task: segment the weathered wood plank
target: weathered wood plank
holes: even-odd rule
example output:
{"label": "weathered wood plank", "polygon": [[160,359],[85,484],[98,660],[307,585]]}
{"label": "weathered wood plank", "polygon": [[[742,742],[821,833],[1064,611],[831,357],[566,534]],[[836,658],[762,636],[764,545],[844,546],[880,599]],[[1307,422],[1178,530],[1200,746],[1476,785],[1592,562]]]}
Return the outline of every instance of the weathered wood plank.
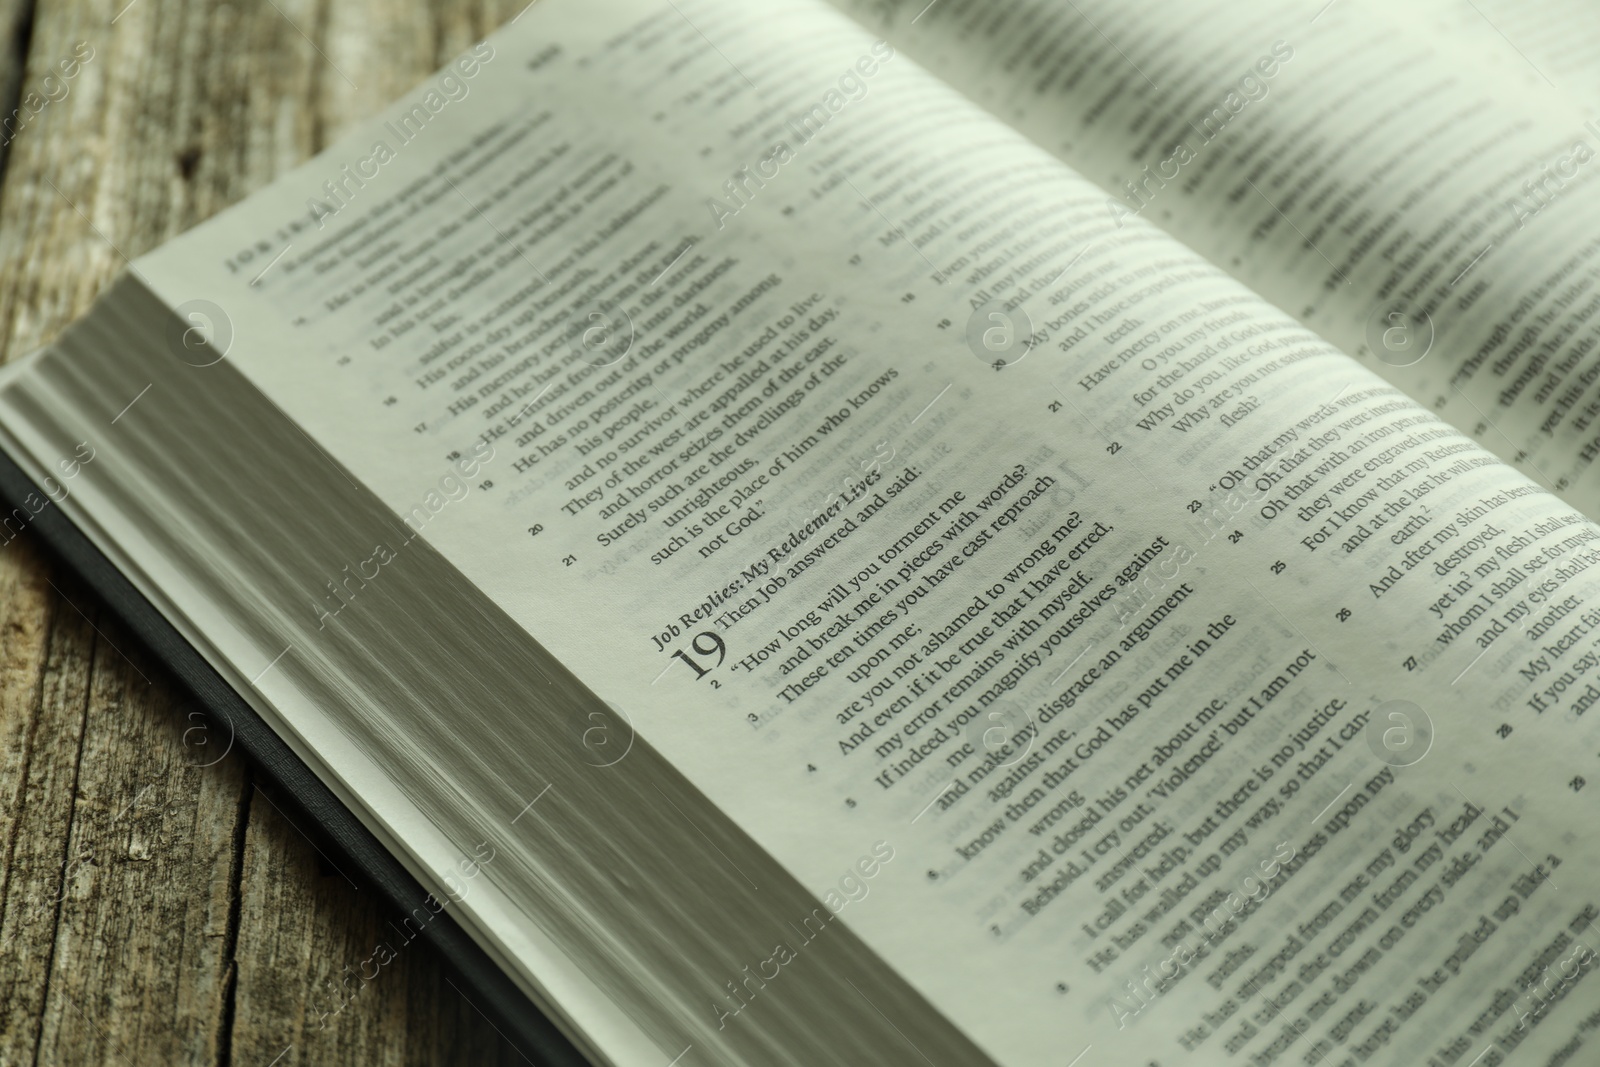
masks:
{"label": "weathered wood plank", "polygon": [[123,657],[134,646],[110,618],[98,616],[91,631],[85,613],[96,609],[68,583],[57,582],[70,604],[56,608],[58,633],[77,623],[93,653],[86,693],[62,686],[77,701],[82,727],[61,891],[45,985],[46,1007],[39,1044],[41,1062],[210,1064],[216,1062],[226,1035],[220,1032],[229,957],[235,820],[244,784],[242,764],[231,758],[204,770],[189,763],[205,750],[182,742],[183,725],[170,715],[180,701],[153,667]]}
{"label": "weathered wood plank", "polygon": [[5,850],[5,869],[0,875],[0,960],[11,981],[0,982],[0,1062],[31,1062],[45,1006],[44,978],[50,968],[68,853],[73,798],[77,782],[93,632],[81,618],[60,618],[39,558],[20,540],[0,553],[0,735],[0,835]]}
{"label": "weathered wood plank", "polygon": [[[439,962],[421,942],[406,946],[343,1007],[331,989],[393,935],[376,896],[353,889],[289,823],[234,756],[207,767],[217,749],[200,747],[171,684],[85,593],[30,548],[26,535],[0,553],[0,1063],[143,1063],[458,1063],[524,1062],[443,979]],[[32,92],[36,104],[0,154],[0,360],[15,358],[48,340],[83,310],[125,262],[235,201],[295,165],[521,9],[435,0],[38,0],[0,0],[0,122]]]}
{"label": "weathered wood plank", "polygon": [[404,917],[351,890],[345,875],[330,863],[296,862],[308,848],[280,799],[258,789],[253,798],[244,870],[238,993],[232,1055],[235,1063],[267,1063],[281,1055],[281,1064],[407,1063],[511,1064],[523,1062],[444,980],[439,966],[421,940],[408,943],[398,925]]}

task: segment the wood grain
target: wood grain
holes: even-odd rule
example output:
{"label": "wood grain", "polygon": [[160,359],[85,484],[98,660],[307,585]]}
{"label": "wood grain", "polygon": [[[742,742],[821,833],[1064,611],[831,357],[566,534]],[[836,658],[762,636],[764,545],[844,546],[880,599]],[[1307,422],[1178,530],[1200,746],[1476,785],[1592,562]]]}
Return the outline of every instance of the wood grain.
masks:
{"label": "wood grain", "polygon": [[[295,826],[287,804],[256,786],[248,766],[190,717],[175,686],[89,594],[53,566],[23,535],[0,554],[0,1064],[482,1064],[526,1062],[445,980],[439,961],[422,942],[407,946],[370,981],[350,981],[390,933],[385,906],[339,872]],[[15,358],[54,337],[133,258],[246,195],[323,147],[351,123],[377,110],[521,8],[445,0],[0,0],[0,141],[0,216],[0,360]],[[88,47],[94,54],[64,80],[57,65]]]}

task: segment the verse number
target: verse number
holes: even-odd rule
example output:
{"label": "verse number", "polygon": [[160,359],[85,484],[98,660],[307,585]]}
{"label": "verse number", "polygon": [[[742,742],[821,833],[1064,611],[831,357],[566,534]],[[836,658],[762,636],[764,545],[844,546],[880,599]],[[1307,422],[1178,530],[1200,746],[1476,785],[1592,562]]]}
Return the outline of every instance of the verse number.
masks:
{"label": "verse number", "polygon": [[696,680],[700,679],[724,662],[727,651],[725,643],[721,637],[713,631],[706,631],[696,634],[690,645],[691,650],[701,657],[716,656],[716,662],[709,667],[703,667],[693,658],[680,648],[672,653],[672,658],[681,660],[696,672]]}
{"label": "verse number", "polygon": [[1271,566],[1271,573],[1275,575],[1281,575],[1286,569],[1286,562],[1279,560],[1281,561],[1275,561]]}
{"label": "verse number", "polygon": [[1576,776],[1568,783],[1572,791],[1577,792],[1582,790],[1586,784],[1586,779],[1581,776]]}
{"label": "verse number", "polygon": [[1509,724],[1503,724],[1498,727],[1496,732],[1498,737],[1503,740],[1509,737],[1513,732],[1513,727]]}

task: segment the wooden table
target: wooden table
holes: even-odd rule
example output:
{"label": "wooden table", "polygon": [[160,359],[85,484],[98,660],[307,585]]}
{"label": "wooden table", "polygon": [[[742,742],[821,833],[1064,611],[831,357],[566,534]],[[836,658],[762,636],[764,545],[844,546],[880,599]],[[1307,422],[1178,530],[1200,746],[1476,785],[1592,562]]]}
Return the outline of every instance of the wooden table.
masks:
{"label": "wooden table", "polygon": [[[0,1064],[225,1064],[246,1067],[304,1064],[525,1063],[446,981],[437,957],[418,941],[341,1009],[340,980],[386,938],[388,909],[324,858],[236,753],[212,763],[221,746],[186,718],[174,685],[100,604],[23,535],[0,554]],[[15,359],[62,330],[125,264],[296,165],[518,12],[521,6],[474,0],[0,0],[0,141],[0,280],[0,359]],[[59,63],[93,52],[63,79]]]}

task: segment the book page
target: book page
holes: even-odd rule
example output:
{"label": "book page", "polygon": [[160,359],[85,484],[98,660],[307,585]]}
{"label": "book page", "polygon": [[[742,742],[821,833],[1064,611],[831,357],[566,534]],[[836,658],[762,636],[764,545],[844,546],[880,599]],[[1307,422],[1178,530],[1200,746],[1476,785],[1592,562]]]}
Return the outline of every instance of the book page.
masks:
{"label": "book page", "polygon": [[1535,78],[1578,101],[1579,105],[1591,111],[1600,101],[1600,36],[1593,18],[1593,5],[1582,0],[1432,0],[1435,9],[1426,23],[1441,32],[1462,35],[1475,41],[1478,57],[1503,68],[1509,77]]}
{"label": "book page", "polygon": [[[1533,1061],[1592,1032],[1596,857],[1582,848],[1596,755],[1600,529],[1148,221],[1108,219],[1105,192],[822,4],[548,0],[322,157],[137,264],[140,274],[314,438],[583,679],[813,891],[826,911],[773,929],[774,950],[738,974],[705,976],[705,1021],[733,1029],[760,1013],[829,922],[846,923],[1000,1063],[1026,1065]],[[366,607],[334,585],[307,590],[306,611],[331,628]],[[485,739],[483,758],[515,775],[515,757]],[[400,548],[355,565],[373,583]],[[905,1062],[941,1062],[907,1033]]]}
{"label": "book page", "polygon": [[1575,4],[1392,4],[1359,0],[1216,2],[1030,0],[1000,7],[970,0],[885,2],[843,3],[1001,118],[1093,179],[1106,191],[1108,216],[1152,220],[1586,513],[1599,515],[1600,357],[1594,350],[1595,231],[1600,227],[1600,195],[1593,182],[1600,130],[1584,109],[1599,99],[1586,58],[1600,49],[1600,33]]}

